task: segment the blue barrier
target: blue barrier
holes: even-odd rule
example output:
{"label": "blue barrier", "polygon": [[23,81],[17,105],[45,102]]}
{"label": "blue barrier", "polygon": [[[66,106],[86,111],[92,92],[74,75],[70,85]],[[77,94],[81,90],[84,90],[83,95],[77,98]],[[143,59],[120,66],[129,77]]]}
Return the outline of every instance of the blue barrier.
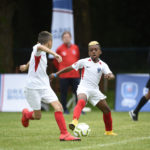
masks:
{"label": "blue barrier", "polygon": [[[129,111],[135,108],[137,105],[142,96],[146,94],[148,90],[148,89],[145,87],[150,75],[146,74],[118,74],[116,80],[116,93],[115,106],[115,110],[118,111]],[[140,110],[143,111],[150,111],[150,102],[149,102]]]}

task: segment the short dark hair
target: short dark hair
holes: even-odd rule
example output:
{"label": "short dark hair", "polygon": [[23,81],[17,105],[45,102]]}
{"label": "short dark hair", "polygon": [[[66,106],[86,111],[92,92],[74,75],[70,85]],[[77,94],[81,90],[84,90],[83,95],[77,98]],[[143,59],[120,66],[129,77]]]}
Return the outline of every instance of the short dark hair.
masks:
{"label": "short dark hair", "polygon": [[52,42],[52,34],[50,32],[46,31],[41,31],[38,35],[38,42],[42,44],[45,44],[51,40]]}
{"label": "short dark hair", "polygon": [[69,34],[71,38],[71,34],[70,31],[67,31],[63,32],[63,33],[61,37],[62,37],[62,39],[65,34]]}

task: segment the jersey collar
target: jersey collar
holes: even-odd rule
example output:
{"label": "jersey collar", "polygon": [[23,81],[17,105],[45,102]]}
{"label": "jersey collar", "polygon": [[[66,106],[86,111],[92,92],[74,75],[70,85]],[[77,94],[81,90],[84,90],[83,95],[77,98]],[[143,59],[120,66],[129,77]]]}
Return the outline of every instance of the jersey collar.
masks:
{"label": "jersey collar", "polygon": [[71,48],[72,44],[72,42],[69,47],[65,44],[63,45],[67,48]]}
{"label": "jersey collar", "polygon": [[[101,66],[101,62],[100,58],[97,60],[100,60],[96,63],[99,63]],[[91,56],[88,60],[88,61],[92,61],[94,64],[95,62],[94,63],[92,59],[91,60]]]}

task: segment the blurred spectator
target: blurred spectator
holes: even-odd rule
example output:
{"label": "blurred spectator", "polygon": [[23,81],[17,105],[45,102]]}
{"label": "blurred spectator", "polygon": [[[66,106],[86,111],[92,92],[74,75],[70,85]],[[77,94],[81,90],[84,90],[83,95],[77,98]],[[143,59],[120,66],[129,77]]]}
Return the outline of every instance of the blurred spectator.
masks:
{"label": "blurred spectator", "polygon": [[[57,53],[58,54],[62,56],[62,60],[64,60],[60,63],[57,62],[55,58],[53,62],[58,71],[71,65],[76,62],[79,58],[80,54],[79,49],[77,45],[71,43],[71,33],[69,31],[65,31],[62,35],[62,38],[63,44],[58,47],[56,51]],[[64,111],[65,114],[69,114],[69,112],[66,106],[67,102],[67,94],[69,86],[73,87],[72,88],[73,93],[75,94],[76,100],[77,102],[77,97],[76,93],[77,87],[79,83],[80,79],[80,76],[79,71],[72,70],[72,71],[65,73],[64,73],[59,76],[60,80],[60,98]]]}
{"label": "blurred spectator", "polygon": [[[142,107],[147,103],[150,98],[150,77],[146,84],[146,88],[148,88],[148,90],[147,94],[142,97],[139,102],[135,109],[129,112],[129,114],[132,120],[134,121],[138,121],[138,114]],[[149,50],[148,59],[148,63],[150,67],[150,52]]]}

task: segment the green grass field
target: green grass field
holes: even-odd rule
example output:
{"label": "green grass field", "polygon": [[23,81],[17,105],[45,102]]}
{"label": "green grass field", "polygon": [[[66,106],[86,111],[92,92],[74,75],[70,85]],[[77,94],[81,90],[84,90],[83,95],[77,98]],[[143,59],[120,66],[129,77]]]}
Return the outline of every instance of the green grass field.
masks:
{"label": "green grass field", "polygon": [[[149,120],[150,114],[145,112],[141,112],[139,118],[139,122],[133,122],[129,117],[128,112],[112,112],[113,120],[114,131],[119,134],[116,136],[104,136],[104,124],[102,118],[102,113],[98,111],[93,111],[84,115],[81,115],[80,122],[85,122],[90,125],[91,129],[91,134],[87,137],[83,137],[81,142],[59,142],[59,131],[55,121],[53,111],[49,112],[43,112],[41,121],[31,121],[29,127],[25,128],[21,126],[20,117],[21,119],[21,113],[0,113],[0,150],[101,150],[143,150],[150,150],[150,122]],[[68,115],[65,115],[66,122],[69,123],[72,118],[72,114]]]}

